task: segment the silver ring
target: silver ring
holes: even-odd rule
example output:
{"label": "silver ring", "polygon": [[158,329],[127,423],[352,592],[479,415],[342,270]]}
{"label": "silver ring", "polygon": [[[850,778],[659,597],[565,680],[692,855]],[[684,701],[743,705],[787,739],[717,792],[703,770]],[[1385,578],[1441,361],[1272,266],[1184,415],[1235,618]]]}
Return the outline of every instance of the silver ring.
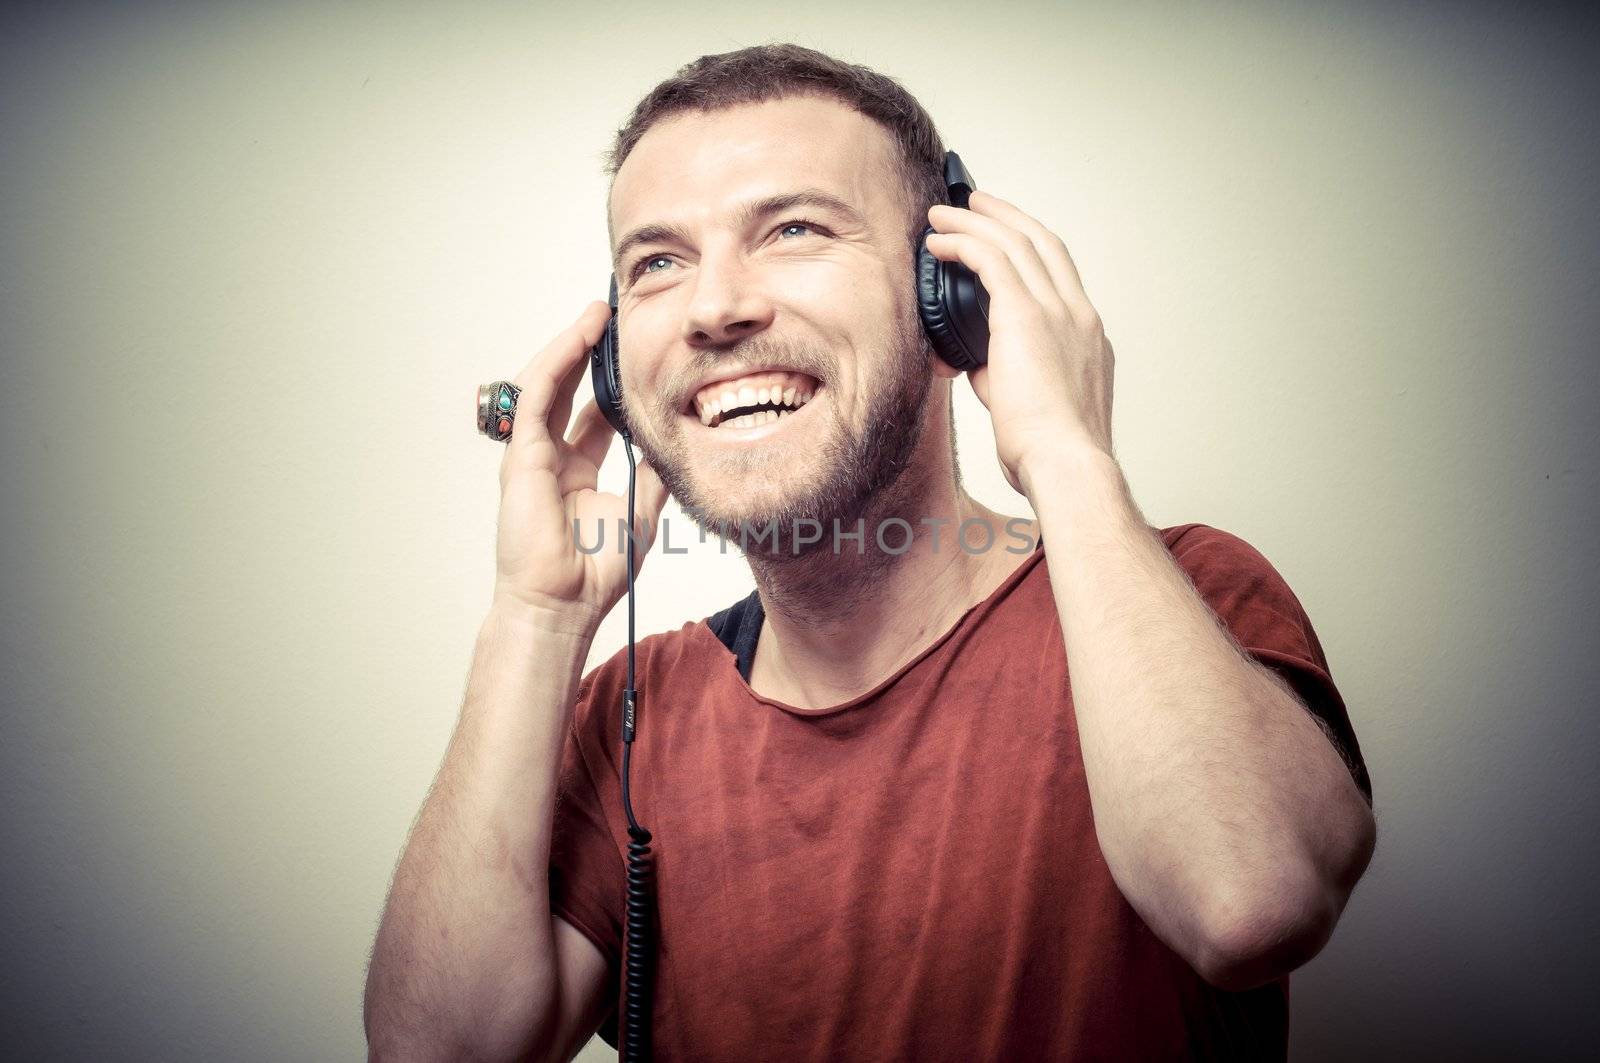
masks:
{"label": "silver ring", "polygon": [[504,442],[511,439],[518,398],[521,392],[519,387],[507,381],[502,380],[479,386],[477,395],[476,420],[478,431],[495,441]]}

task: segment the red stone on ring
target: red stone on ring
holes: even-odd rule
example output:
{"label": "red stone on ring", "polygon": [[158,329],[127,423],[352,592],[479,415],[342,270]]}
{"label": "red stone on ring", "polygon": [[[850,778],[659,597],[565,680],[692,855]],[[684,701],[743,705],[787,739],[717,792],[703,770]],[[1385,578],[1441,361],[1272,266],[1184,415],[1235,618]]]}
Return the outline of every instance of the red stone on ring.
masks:
{"label": "red stone on ring", "polygon": [[502,417],[499,421],[499,431],[502,433],[508,433],[511,429],[511,422],[509,419]]}

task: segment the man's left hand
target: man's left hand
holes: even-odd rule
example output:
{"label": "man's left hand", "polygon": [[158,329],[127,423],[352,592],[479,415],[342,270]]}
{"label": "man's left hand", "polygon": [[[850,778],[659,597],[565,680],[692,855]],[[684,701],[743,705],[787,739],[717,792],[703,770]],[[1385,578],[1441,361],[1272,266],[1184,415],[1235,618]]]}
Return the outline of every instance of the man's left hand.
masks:
{"label": "man's left hand", "polygon": [[988,364],[968,372],[976,394],[991,414],[1000,462],[1010,485],[1025,495],[1028,470],[1077,447],[1112,455],[1111,418],[1114,361],[1112,349],[1063,240],[1035,219],[995,195],[974,190],[967,209],[934,204],[927,214],[935,233],[928,237],[927,247],[938,259],[958,261],[975,272],[990,295]]}

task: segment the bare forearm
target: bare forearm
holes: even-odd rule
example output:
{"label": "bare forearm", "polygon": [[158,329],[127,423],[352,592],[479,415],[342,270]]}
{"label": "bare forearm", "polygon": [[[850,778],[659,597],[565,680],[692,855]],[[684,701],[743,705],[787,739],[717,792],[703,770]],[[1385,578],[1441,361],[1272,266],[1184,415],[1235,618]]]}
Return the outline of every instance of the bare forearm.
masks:
{"label": "bare forearm", "polygon": [[437,777],[423,805],[398,866],[376,940],[367,982],[365,1020],[374,1058],[513,1058],[522,1053],[555,1004],[555,963],[548,895],[548,863],[556,781],[565,734],[592,633],[574,625],[570,630],[524,611],[496,604],[479,631],[462,711]]}
{"label": "bare forearm", "polygon": [[1238,650],[1134,505],[1115,461],[1101,454],[1076,454],[1040,475],[1029,491],[1040,519],[1066,649],[1081,747],[1100,845],[1117,884],[1154,931],[1210,978],[1263,980],[1300,963],[1320,948],[1371,851],[1371,815],[1333,746],[1288,689]]}

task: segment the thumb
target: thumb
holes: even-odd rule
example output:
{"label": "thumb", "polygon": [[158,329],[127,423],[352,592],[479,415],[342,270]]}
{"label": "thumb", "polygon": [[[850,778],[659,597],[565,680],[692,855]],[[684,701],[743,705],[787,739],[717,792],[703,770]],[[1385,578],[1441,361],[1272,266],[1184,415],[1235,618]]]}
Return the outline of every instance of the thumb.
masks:
{"label": "thumb", "polygon": [[974,392],[986,410],[990,408],[988,389],[988,380],[987,365],[968,371],[967,375]]}
{"label": "thumb", "polygon": [[640,461],[636,473],[636,498],[638,515],[648,520],[654,525],[658,520],[669,493],[653,466],[647,461]]}

